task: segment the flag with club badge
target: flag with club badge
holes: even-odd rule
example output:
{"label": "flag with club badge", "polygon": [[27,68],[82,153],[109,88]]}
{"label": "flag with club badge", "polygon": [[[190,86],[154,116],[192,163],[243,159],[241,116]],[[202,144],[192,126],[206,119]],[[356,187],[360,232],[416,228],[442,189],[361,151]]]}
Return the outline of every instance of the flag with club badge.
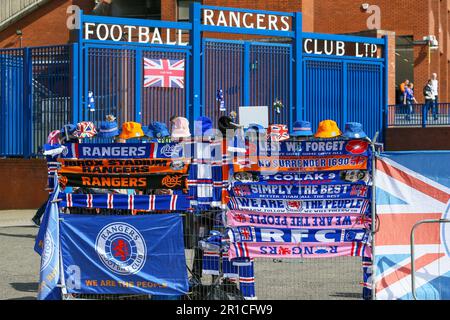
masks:
{"label": "flag with club badge", "polygon": [[58,205],[56,201],[58,199],[59,187],[57,186],[56,190],[50,199],[36,240],[35,249],[41,255],[40,274],[37,299],[40,300],[59,300],[62,298],[61,293],[61,289],[58,285],[60,278],[60,252],[59,229],[59,216]]}

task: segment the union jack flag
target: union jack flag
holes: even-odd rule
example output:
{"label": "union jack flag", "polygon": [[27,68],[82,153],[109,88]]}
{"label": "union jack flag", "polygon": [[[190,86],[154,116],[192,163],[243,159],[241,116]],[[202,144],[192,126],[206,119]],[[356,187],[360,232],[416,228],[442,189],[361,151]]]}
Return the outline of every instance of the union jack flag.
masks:
{"label": "union jack flag", "polygon": [[184,88],[185,60],[154,59],[144,58],[144,87],[159,87],[180,88]]}
{"label": "union jack flag", "polygon": [[241,237],[241,241],[252,241],[253,239],[252,233],[250,227],[242,227],[238,229]]}
{"label": "union jack flag", "polygon": [[[398,299],[407,300],[412,299],[410,237],[413,226],[420,221],[434,219],[450,219],[450,170],[448,166],[450,159],[450,153],[446,152],[436,153],[418,153],[411,154],[386,154],[377,160],[376,182],[377,188],[377,213],[379,217],[380,230],[375,236],[375,276],[376,298],[382,300]],[[415,232],[415,269],[416,295],[418,299],[450,299],[450,224],[429,223],[418,226]]]}
{"label": "union jack flag", "polygon": [[289,133],[289,131],[287,125],[279,124],[269,125],[269,134],[268,136],[274,141],[284,141],[290,138]]}

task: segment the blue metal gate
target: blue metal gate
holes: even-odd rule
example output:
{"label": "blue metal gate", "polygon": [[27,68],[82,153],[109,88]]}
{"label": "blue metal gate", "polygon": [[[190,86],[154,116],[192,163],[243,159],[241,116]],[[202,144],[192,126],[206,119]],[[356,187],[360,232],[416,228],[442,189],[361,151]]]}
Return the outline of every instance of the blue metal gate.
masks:
{"label": "blue metal gate", "polygon": [[[115,114],[119,122],[134,121],[148,125],[152,120],[168,123],[171,116],[186,116],[191,123],[200,115],[210,116],[215,123],[221,114],[216,97],[217,90],[223,89],[227,113],[238,110],[238,106],[269,106],[269,123],[284,123],[292,127],[293,121],[303,119],[311,121],[314,128],[324,119],[335,119],[341,128],[349,121],[361,122],[370,136],[383,129],[383,112],[387,102],[387,40],[349,36],[303,33],[301,14],[206,6],[194,2],[191,7],[191,18],[189,22],[176,22],[115,18],[80,14],[77,43],[49,47],[0,50],[0,156],[30,156],[36,154],[49,131],[61,128],[65,123],[87,120],[98,122],[104,120],[107,114]],[[208,25],[201,21],[201,10],[235,11],[245,15],[263,14],[288,18],[291,23],[291,30],[259,29],[218,25]],[[113,25],[139,29],[183,30],[184,44],[178,42],[153,44],[137,42],[130,37],[115,38],[84,37],[85,25],[107,27]],[[144,87],[144,58],[179,60],[185,60],[185,88]],[[314,40],[382,46],[384,51],[383,57],[366,57],[350,52],[338,56],[334,53],[305,49],[305,42]],[[244,34],[281,39],[286,43],[226,40],[203,38],[204,32]],[[93,113],[87,107],[88,92],[93,92],[96,109]],[[277,99],[285,106],[279,114],[272,106]]]}
{"label": "blue metal gate", "polygon": [[[291,125],[294,111],[292,100],[292,46],[288,44],[267,43],[210,39],[204,39],[203,43],[202,104],[202,114],[208,116],[215,122],[222,115],[228,114],[232,111],[238,112],[239,106],[269,106],[269,122],[274,123],[283,123]],[[222,88],[227,112],[220,112],[218,103],[216,99],[216,92]],[[284,107],[281,113],[277,113],[271,106],[276,99],[282,101]]]}
{"label": "blue metal gate", "polygon": [[24,155],[23,140],[22,136],[24,132],[23,125],[29,122],[24,120],[24,98],[23,85],[25,72],[24,67],[24,49],[10,49],[8,50],[2,50],[0,56],[0,126],[1,130],[0,137],[0,145],[1,155],[6,156],[17,156]]}
{"label": "blue metal gate", "polygon": [[370,44],[384,45],[383,58],[358,57],[304,54],[303,65],[303,118],[310,121],[316,130],[319,122],[326,119],[336,120],[342,131],[346,122],[359,122],[363,124],[366,133],[372,138],[377,131],[382,135],[383,125],[383,113],[387,104],[387,83],[385,66],[387,44],[386,39],[371,39],[349,36],[339,36],[319,34],[306,34],[308,38],[325,40],[329,39],[350,42],[362,42]]}
{"label": "blue metal gate", "polygon": [[72,87],[71,78],[72,56],[70,45],[0,50],[0,156],[29,156],[36,155],[40,147],[46,140],[47,136],[50,131],[59,129],[71,120],[72,108]]}
{"label": "blue metal gate", "polygon": [[[170,117],[175,115],[186,116],[188,89],[189,82],[185,83],[185,88],[144,87],[143,78],[144,58],[153,59],[166,59],[177,60],[184,59],[187,65],[186,74],[188,70],[189,55],[187,50],[170,50],[163,48],[145,48],[141,46],[132,46],[125,48],[114,46],[104,46],[96,44],[89,44],[83,48],[85,57],[83,66],[84,70],[83,105],[83,109],[81,118],[90,120],[97,123],[105,119],[106,115],[111,114],[115,115],[120,123],[128,121],[136,121],[148,125],[152,121],[160,121],[168,124]],[[95,111],[91,112],[87,107],[86,98],[89,92],[93,93],[95,104]]]}

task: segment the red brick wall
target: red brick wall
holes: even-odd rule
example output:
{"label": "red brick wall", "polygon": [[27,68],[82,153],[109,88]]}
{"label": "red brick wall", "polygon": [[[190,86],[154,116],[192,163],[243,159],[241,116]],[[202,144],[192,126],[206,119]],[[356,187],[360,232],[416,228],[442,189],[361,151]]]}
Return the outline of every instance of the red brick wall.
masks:
{"label": "red brick wall", "polygon": [[19,159],[0,159],[0,175],[4,182],[0,184],[0,210],[21,209],[38,209],[48,197],[48,193],[45,189],[47,185],[47,168],[46,161],[34,159],[29,160]]}
{"label": "red brick wall", "polygon": [[0,48],[14,48],[20,46],[19,38],[16,34],[16,29],[21,29],[23,33],[22,42],[22,46],[39,46],[61,44],[69,42],[69,31],[66,27],[66,22],[68,15],[66,12],[68,6],[73,4],[77,5],[87,13],[91,11],[94,5],[94,0],[52,0],[15,23],[0,32]]}
{"label": "red brick wall", "polygon": [[387,128],[385,136],[386,140],[385,145],[387,151],[405,151],[428,150],[450,150],[450,128],[441,127],[441,128],[436,127],[434,128]]}
{"label": "red brick wall", "polygon": [[[419,101],[423,101],[422,88],[433,72],[438,73],[440,81],[440,101],[447,101],[449,92],[448,75],[448,58],[450,54],[447,43],[448,37],[450,0],[423,0],[417,1],[391,0],[376,0],[368,3],[379,5],[381,12],[381,29],[395,31],[396,35],[413,35],[415,40],[422,40],[424,36],[432,34],[439,36],[441,50],[431,53],[431,61],[429,61],[427,47],[417,44],[414,49],[414,80],[416,87],[416,95]],[[361,9],[361,4],[365,1],[357,0],[342,0],[336,1],[325,0],[315,1],[314,14],[314,31],[321,33],[349,33],[367,29],[367,19],[370,15]]]}

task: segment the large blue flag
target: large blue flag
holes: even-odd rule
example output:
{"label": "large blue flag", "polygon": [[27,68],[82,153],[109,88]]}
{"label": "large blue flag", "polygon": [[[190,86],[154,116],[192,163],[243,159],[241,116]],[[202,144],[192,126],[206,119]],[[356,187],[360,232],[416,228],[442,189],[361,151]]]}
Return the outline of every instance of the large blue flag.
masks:
{"label": "large blue flag", "polygon": [[[36,242],[35,250],[41,255],[40,276],[37,300],[57,300],[61,299],[61,289],[58,285],[60,278],[60,261],[59,228],[59,219],[58,204],[52,201],[58,198],[59,188],[57,187],[56,191],[50,199],[48,203],[43,223],[40,228]],[[40,249],[39,252],[36,248]]]}
{"label": "large blue flag", "polygon": [[133,293],[163,295],[184,295],[188,290],[188,284],[181,215],[175,214],[160,214],[141,216],[105,216],[71,215],[61,214],[61,247],[65,283],[68,293],[106,294],[126,294]]}

